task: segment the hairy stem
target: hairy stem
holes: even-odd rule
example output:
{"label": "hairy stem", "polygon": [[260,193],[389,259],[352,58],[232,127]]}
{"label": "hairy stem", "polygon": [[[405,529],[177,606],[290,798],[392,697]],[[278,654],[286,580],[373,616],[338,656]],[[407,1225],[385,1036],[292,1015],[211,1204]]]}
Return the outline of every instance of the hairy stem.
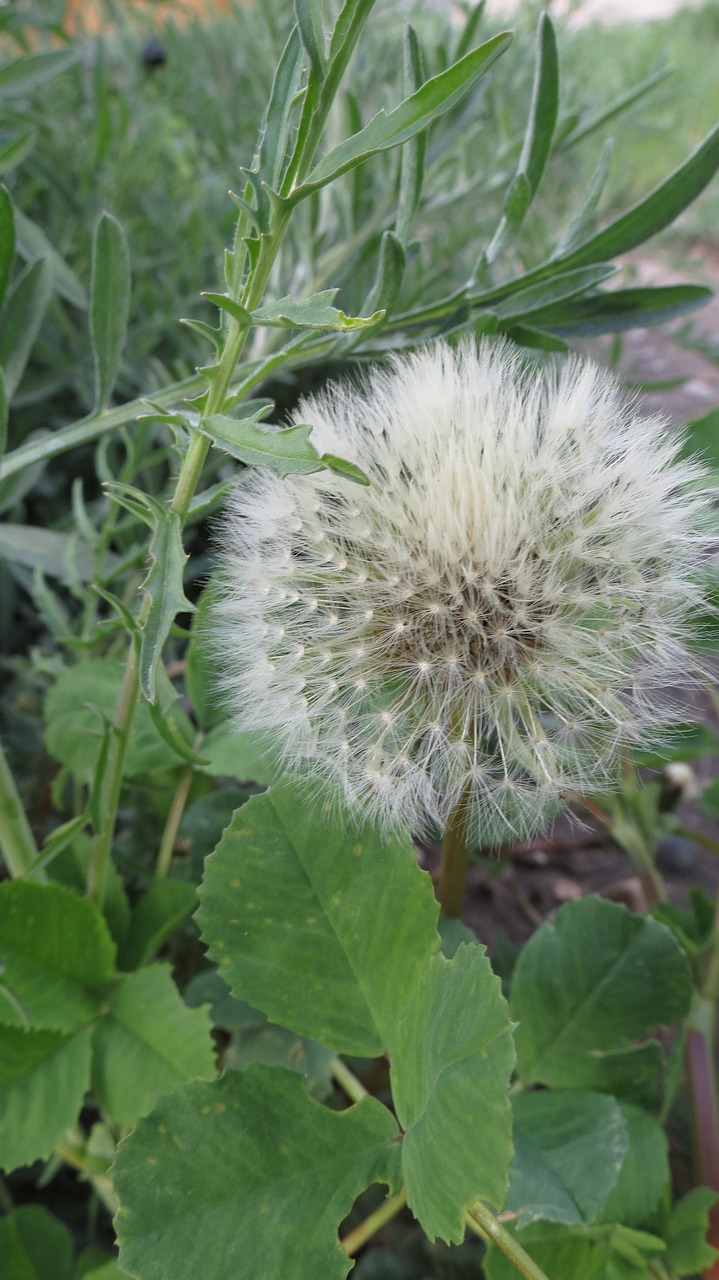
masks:
{"label": "hairy stem", "polygon": [[526,1252],[519,1243],[481,1202],[476,1201],[468,1211],[466,1217],[469,1226],[485,1239],[495,1244],[505,1255],[525,1280],[549,1280],[546,1275]]}
{"label": "hairy stem", "polygon": [[451,817],[442,842],[440,878],[438,898],[443,912],[449,917],[460,918],[462,909],[468,861],[468,837],[466,817],[466,804],[463,799],[457,806]]}
{"label": "hairy stem", "polygon": [[342,1247],[349,1256],[354,1256],[365,1243],[406,1205],[406,1192],[403,1187],[398,1194],[392,1197],[388,1197],[376,1210],[341,1240]]}
{"label": "hairy stem", "polygon": [[[36,844],[1,743],[0,744],[0,851],[8,871],[14,879],[27,875],[38,854]],[[37,878],[45,879],[44,873],[36,873]]]}

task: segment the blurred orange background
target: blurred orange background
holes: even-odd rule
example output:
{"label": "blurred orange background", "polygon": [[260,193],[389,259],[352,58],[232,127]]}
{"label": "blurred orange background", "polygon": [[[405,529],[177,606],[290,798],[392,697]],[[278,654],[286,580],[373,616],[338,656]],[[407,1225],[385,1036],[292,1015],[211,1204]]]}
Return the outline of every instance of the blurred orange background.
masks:
{"label": "blurred orange background", "polygon": [[113,24],[113,9],[117,15],[121,11],[123,20],[137,16],[146,24],[148,17],[160,25],[171,18],[181,23],[192,17],[206,18],[218,13],[229,12],[232,0],[170,0],[164,3],[153,0],[121,0],[120,4],[109,5],[101,0],[66,0],[64,27],[71,34],[78,35],[95,33]]}

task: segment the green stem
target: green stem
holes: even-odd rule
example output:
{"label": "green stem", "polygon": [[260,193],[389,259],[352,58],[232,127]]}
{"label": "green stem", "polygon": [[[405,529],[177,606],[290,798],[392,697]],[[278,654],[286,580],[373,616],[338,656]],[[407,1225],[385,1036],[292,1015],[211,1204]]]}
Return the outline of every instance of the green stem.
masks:
{"label": "green stem", "polygon": [[461,800],[451,817],[442,842],[439,892],[438,896],[442,910],[447,917],[460,918],[462,909],[468,861],[468,836],[466,816],[466,802]]}
{"label": "green stem", "polygon": [[330,1061],[330,1071],[336,1082],[353,1102],[360,1102],[369,1093],[341,1059],[337,1056]]}
{"label": "green stem", "polygon": [[155,884],[159,883],[166,879],[169,871],[179,828],[194,775],[194,765],[188,764],[184,769],[181,776],[169,811],[160,846],[155,872]]}
{"label": "green stem", "polygon": [[365,1243],[406,1205],[406,1192],[403,1187],[396,1196],[387,1198],[383,1204],[343,1238],[340,1243],[345,1252],[350,1256],[354,1256]]}
{"label": "green stem", "polygon": [[485,1239],[495,1244],[505,1255],[525,1280],[549,1280],[546,1275],[526,1252],[516,1239],[502,1225],[482,1203],[477,1200],[467,1212],[466,1218],[469,1226]]}
{"label": "green stem", "polygon": [[[0,744],[0,851],[11,877],[18,878],[27,875],[31,866],[38,856],[38,850],[1,743]],[[44,879],[44,873],[36,873],[36,878]]]}

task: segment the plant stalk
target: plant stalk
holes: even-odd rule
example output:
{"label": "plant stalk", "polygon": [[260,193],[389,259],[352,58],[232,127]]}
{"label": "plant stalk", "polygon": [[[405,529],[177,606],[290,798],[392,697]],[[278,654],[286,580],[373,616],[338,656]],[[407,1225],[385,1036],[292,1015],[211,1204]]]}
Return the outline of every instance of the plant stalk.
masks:
{"label": "plant stalk", "polygon": [[154,878],[156,885],[166,879],[170,868],[178,832],[194,775],[194,766],[188,763],[183,771],[172,801],[163,833],[157,860]]}
{"label": "plant stalk", "polygon": [[330,1061],[330,1070],[334,1079],[352,1101],[356,1103],[361,1101],[369,1093],[362,1084],[346,1065],[338,1055]]}
{"label": "plant stalk", "polygon": [[526,1252],[519,1243],[481,1202],[476,1201],[467,1212],[466,1219],[469,1226],[485,1239],[495,1244],[505,1255],[525,1280],[549,1280],[546,1275]]}
{"label": "plant stalk", "polygon": [[445,915],[454,918],[460,918],[463,905],[468,858],[468,836],[466,816],[466,800],[462,799],[457,806],[451,817],[442,842],[439,890],[438,896],[441,908]]}
{"label": "plant stalk", "polygon": [[[38,858],[38,850],[10,768],[0,741],[0,851],[10,876],[17,879],[28,874],[33,863]],[[37,871],[34,877],[45,880],[44,873]]]}
{"label": "plant stalk", "polygon": [[389,1197],[369,1216],[341,1240],[342,1249],[350,1256],[354,1256],[372,1236],[394,1217],[406,1204],[406,1192],[403,1187],[396,1196]]}

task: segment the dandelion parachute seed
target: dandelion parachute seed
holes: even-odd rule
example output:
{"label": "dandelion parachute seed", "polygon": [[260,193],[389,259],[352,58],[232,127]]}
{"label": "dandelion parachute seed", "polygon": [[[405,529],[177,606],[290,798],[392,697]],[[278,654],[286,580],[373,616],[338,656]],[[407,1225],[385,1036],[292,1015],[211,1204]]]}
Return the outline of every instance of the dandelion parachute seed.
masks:
{"label": "dandelion parachute seed", "polygon": [[240,727],[263,729],[280,745],[288,771],[316,771],[339,785],[351,810],[388,828],[442,829],[461,802],[472,838],[491,844],[532,833],[570,791],[596,790],[612,782],[622,747],[642,740],[667,712],[662,689],[692,666],[681,635],[699,594],[693,577],[709,546],[709,502],[698,466],[675,459],[682,440],[666,433],[662,419],[640,417],[608,374],[575,358],[553,368],[533,369],[510,344],[452,349],[438,344],[372,373],[363,390],[339,384],[299,404],[295,420],[312,423],[318,448],[353,459],[372,481],[365,490],[326,472],[283,480],[260,468],[248,471],[235,491],[224,530],[221,581],[213,631],[228,700]]}

